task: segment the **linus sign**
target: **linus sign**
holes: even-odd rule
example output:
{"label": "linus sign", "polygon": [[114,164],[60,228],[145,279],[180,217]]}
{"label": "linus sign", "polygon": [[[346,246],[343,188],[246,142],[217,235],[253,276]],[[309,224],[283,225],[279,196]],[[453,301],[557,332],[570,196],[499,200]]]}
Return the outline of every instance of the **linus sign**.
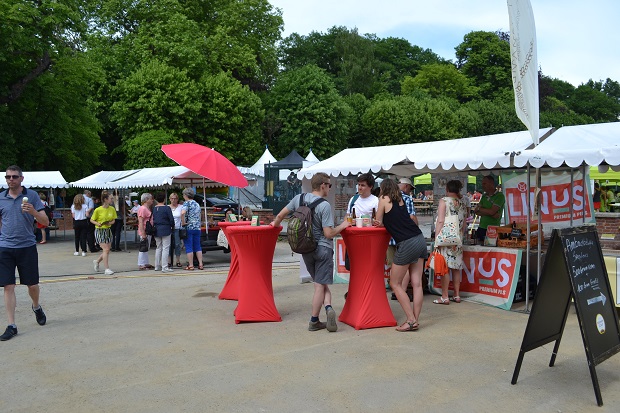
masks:
{"label": "linus sign", "polygon": [[[539,212],[543,224],[548,224],[545,229],[559,228],[570,226],[571,214],[571,199],[572,201],[573,221],[585,219],[585,223],[594,223],[593,209],[588,185],[584,185],[584,180],[581,172],[574,173],[572,183],[570,172],[548,172],[541,174],[542,180],[540,195],[541,204]],[[528,215],[528,208],[526,188],[527,174],[510,173],[512,174],[502,174],[502,180],[506,201],[507,222],[526,223]],[[530,201],[534,208],[534,188],[530,186]],[[532,173],[529,185],[534,186],[535,177]],[[589,182],[587,175],[585,182]]]}

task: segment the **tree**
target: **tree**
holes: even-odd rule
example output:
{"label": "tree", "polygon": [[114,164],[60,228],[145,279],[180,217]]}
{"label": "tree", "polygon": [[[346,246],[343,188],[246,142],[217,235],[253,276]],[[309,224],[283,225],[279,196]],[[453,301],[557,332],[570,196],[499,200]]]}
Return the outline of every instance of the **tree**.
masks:
{"label": "tree", "polygon": [[325,71],[314,65],[307,66],[289,71],[282,74],[272,89],[267,104],[269,110],[282,126],[275,140],[270,147],[274,148],[274,153],[284,156],[294,149],[301,153],[307,153],[311,148],[317,157],[326,158],[341,150],[345,146],[348,132],[347,120],[351,114],[349,108],[343,101],[336,90],[333,82]]}
{"label": "tree", "polygon": [[161,149],[162,145],[182,142],[177,137],[167,132],[160,130],[152,130],[138,133],[135,138],[128,140],[124,148],[126,155],[125,169],[136,169],[148,167],[175,166],[177,164],[165,155]]}
{"label": "tree", "polygon": [[205,76],[200,84],[202,109],[199,115],[195,118],[193,127],[194,133],[193,141],[214,148],[236,164],[247,165],[254,163],[262,152],[263,144],[261,137],[261,124],[264,118],[264,112],[260,98],[250,91],[249,87],[243,85],[229,74],[221,73],[214,76]]}
{"label": "tree", "polygon": [[592,118],[596,122],[611,122],[618,121],[620,114],[620,100],[614,96],[608,96],[605,92],[605,88],[612,91],[616,85],[612,83],[595,82],[591,80],[584,84],[578,86],[571,97],[567,101],[569,107],[579,114],[586,115]]}
{"label": "tree", "polygon": [[456,47],[457,67],[464,74],[472,79],[475,86],[479,87],[481,96],[486,99],[492,99],[502,94],[504,90],[512,88],[512,82],[510,52],[510,46],[506,34],[500,32],[496,33],[481,31],[474,31],[465,35],[463,42]]}
{"label": "tree", "polygon": [[406,76],[415,77],[423,65],[431,64],[448,63],[447,61],[436,54],[429,49],[424,49],[418,46],[412,45],[405,39],[399,38],[389,37],[382,39],[371,36],[371,38],[375,44],[374,53],[379,82],[383,85],[383,90],[387,91],[394,95],[401,94],[401,82]]}
{"label": "tree", "polygon": [[451,64],[430,64],[423,67],[414,78],[407,76],[403,79],[401,93],[406,96],[416,89],[422,90],[432,97],[446,97],[456,99],[461,102],[471,100],[477,94],[477,88],[472,86],[469,78],[462,74]]}

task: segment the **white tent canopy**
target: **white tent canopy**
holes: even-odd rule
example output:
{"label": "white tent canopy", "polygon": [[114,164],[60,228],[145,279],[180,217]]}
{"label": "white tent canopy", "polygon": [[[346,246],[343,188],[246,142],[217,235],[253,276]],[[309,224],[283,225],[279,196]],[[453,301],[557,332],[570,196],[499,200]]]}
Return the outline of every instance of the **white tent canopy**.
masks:
{"label": "white tent canopy", "polygon": [[[347,149],[325,160],[306,168],[302,168],[298,174],[299,178],[309,178],[317,172],[324,172],[333,176],[363,173],[370,171],[375,173],[386,172],[401,176],[406,176],[435,171],[468,170],[503,168],[510,166],[511,154],[524,150],[532,145],[531,136],[528,131],[516,132],[469,138],[398,145]],[[550,132],[552,128],[546,128],[539,131],[541,140]]]}
{"label": "white tent canopy", "polygon": [[[23,186],[29,188],[67,188],[70,186],[59,171],[24,171],[23,173],[24,179],[22,183]],[[2,188],[9,188],[4,181],[1,185]]]}
{"label": "white tent canopy", "polygon": [[578,167],[584,163],[588,165],[598,165],[604,163],[614,166],[620,165],[620,122],[583,125],[561,127],[543,141],[534,149],[522,151],[519,155],[515,156],[514,163],[516,167],[523,167],[528,163],[534,167],[540,167],[546,165],[552,167],[557,167],[565,164],[570,167]]}
{"label": "white tent canopy", "polygon": [[174,166],[170,167],[148,168],[135,170],[121,171],[102,171],[70,184],[75,187],[85,188],[108,189],[138,188],[143,187],[162,187],[168,185],[185,185],[200,186],[203,182],[203,178],[206,187],[225,187],[226,185],[205,178],[191,171],[187,168],[182,166]]}
{"label": "white tent canopy", "polygon": [[320,161],[315,155],[312,151],[312,149],[311,149],[308,155],[305,159],[306,159],[306,161],[314,163],[318,163]]}
{"label": "white tent canopy", "polygon": [[252,174],[257,176],[264,177],[264,165],[270,163],[276,162],[276,159],[272,155],[267,147],[262,155],[253,166],[249,167],[238,167],[241,173],[246,174]]}
{"label": "white tent canopy", "polygon": [[135,168],[134,170],[118,171],[101,171],[81,179],[77,181],[71,182],[71,186],[79,188],[84,188],[103,189],[110,188],[107,185],[108,182],[112,182],[127,176],[134,174],[140,170]]}

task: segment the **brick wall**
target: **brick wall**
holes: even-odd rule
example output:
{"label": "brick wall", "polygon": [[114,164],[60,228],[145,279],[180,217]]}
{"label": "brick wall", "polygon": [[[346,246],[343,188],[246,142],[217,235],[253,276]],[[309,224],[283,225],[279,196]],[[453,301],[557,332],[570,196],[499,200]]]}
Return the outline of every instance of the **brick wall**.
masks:
{"label": "brick wall", "polygon": [[601,239],[600,241],[602,249],[620,249],[620,213],[603,213],[599,212],[595,214],[597,230],[600,238],[604,234],[614,234],[614,239],[612,240]]}

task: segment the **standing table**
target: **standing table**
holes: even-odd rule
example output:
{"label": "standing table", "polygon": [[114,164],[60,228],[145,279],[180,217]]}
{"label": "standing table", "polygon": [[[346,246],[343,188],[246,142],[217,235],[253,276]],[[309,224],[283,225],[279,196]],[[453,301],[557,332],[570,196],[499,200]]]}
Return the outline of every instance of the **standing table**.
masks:
{"label": "standing table", "polygon": [[366,227],[362,228],[348,227],[342,233],[349,256],[350,264],[350,272],[349,289],[344,307],[339,317],[339,321],[346,323],[358,330],[370,328],[396,326],[397,324],[390,307],[385,290],[384,281],[384,267],[387,248],[390,236],[384,227]]}
{"label": "standing table", "polygon": [[229,242],[237,252],[239,266],[238,299],[238,304],[235,310],[235,322],[282,321],[275,305],[272,284],[272,263],[277,239],[282,229],[281,225],[275,228],[269,225],[263,226],[239,225],[237,226],[228,226],[226,234]]}
{"label": "standing table", "polygon": [[220,300],[238,300],[239,292],[239,264],[237,250],[230,242],[229,236],[227,230],[227,228],[231,226],[250,225],[251,221],[238,221],[236,222],[221,222],[217,224],[224,233],[229,241],[229,247],[231,255],[231,261],[228,276],[223,288],[218,297]]}

